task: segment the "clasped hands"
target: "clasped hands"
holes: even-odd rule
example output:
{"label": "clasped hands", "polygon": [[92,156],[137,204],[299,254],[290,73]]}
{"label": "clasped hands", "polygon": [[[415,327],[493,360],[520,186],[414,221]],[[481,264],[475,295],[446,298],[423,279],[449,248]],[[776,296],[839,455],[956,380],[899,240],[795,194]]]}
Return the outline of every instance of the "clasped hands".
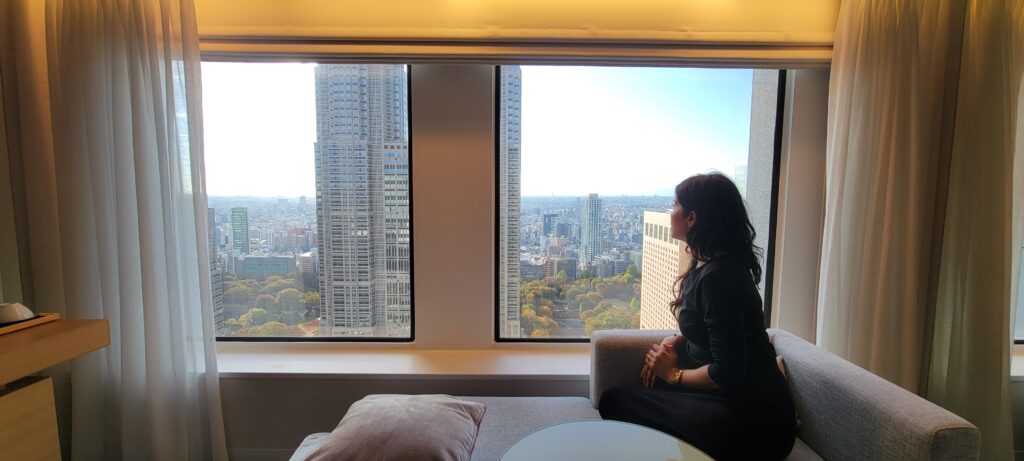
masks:
{"label": "clasped hands", "polygon": [[675,342],[683,338],[682,336],[674,335],[665,338],[661,343],[653,344],[651,348],[646,354],[644,364],[641,370],[641,377],[644,387],[649,388],[653,387],[657,377],[668,382],[673,372],[677,371],[677,355],[675,351]]}

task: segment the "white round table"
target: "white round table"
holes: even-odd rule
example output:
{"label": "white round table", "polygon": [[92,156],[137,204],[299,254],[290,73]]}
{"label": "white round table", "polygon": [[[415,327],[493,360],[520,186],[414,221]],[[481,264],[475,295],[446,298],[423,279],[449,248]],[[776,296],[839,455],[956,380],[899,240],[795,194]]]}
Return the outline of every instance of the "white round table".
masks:
{"label": "white round table", "polygon": [[669,435],[646,427],[624,422],[605,420],[581,420],[558,424],[541,429],[527,436],[515,444],[501,457],[501,461],[561,461],[575,459],[593,461],[671,461],[713,461],[711,457],[694,447]]}

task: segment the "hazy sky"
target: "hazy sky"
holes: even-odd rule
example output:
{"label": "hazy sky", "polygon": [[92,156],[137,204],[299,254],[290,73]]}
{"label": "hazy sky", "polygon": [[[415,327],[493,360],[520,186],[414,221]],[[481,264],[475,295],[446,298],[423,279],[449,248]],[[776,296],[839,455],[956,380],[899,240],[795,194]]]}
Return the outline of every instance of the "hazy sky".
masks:
{"label": "hazy sky", "polygon": [[[675,184],[690,174],[716,169],[732,175],[737,165],[745,165],[748,146],[752,71],[748,70],[582,67],[537,67],[523,67],[522,134],[522,195],[581,195],[595,192],[604,195],[669,195]],[[203,106],[207,190],[210,195],[314,196],[314,143],[316,139],[313,64],[203,63]]]}

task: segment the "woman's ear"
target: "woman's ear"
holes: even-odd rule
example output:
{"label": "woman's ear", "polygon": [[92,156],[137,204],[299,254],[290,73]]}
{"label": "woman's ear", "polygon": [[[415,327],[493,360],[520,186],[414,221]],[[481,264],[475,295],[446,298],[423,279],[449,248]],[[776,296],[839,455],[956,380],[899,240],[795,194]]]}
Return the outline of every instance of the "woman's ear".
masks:
{"label": "woman's ear", "polygon": [[685,218],[687,223],[688,227],[692,228],[694,226],[697,219],[697,216],[695,211],[690,211]]}

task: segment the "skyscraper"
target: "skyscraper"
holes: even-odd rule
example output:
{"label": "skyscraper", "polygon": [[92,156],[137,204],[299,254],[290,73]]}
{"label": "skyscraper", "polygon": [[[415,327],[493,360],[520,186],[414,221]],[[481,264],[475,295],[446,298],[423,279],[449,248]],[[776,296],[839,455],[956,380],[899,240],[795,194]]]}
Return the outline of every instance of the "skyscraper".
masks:
{"label": "skyscraper", "polygon": [[411,307],[407,77],[404,65],[361,64],[357,65],[318,65],[315,70],[317,133],[315,152],[317,222],[319,238],[318,254],[321,298],[321,335],[409,336],[410,332]]}
{"label": "skyscraper", "polygon": [[235,250],[241,254],[246,254],[250,252],[249,244],[250,232],[248,220],[248,210],[244,207],[234,207],[231,211],[232,244]]}
{"label": "skyscraper", "polygon": [[219,243],[217,239],[217,232],[214,208],[208,208],[207,225],[208,249],[211,280],[211,290],[215,323],[215,330],[217,335],[223,334],[225,325],[224,307],[223,265],[219,253]]}
{"label": "skyscraper", "polygon": [[674,298],[674,285],[678,277],[685,269],[689,262],[684,243],[671,237],[670,232],[671,218],[669,214],[645,211],[643,223],[644,231],[641,277],[643,281],[641,290],[640,329],[678,329],[677,319],[672,315],[669,304]]}
{"label": "skyscraper", "polygon": [[556,224],[559,217],[558,213],[552,213],[550,214],[543,214],[543,233],[545,237],[549,237],[554,233]]}
{"label": "skyscraper", "polygon": [[582,264],[587,265],[592,264],[601,253],[601,201],[596,194],[590,194],[586,197],[583,197],[580,201],[580,240],[581,244],[580,259]]}
{"label": "skyscraper", "polygon": [[520,295],[519,291],[520,273],[519,235],[520,229],[520,139],[521,93],[521,71],[519,66],[500,66],[500,95],[499,130],[497,134],[499,141],[499,214],[500,220],[498,224],[501,254],[498,261],[500,301],[499,314],[499,332],[501,337],[516,338],[521,336],[519,317],[520,305]]}

